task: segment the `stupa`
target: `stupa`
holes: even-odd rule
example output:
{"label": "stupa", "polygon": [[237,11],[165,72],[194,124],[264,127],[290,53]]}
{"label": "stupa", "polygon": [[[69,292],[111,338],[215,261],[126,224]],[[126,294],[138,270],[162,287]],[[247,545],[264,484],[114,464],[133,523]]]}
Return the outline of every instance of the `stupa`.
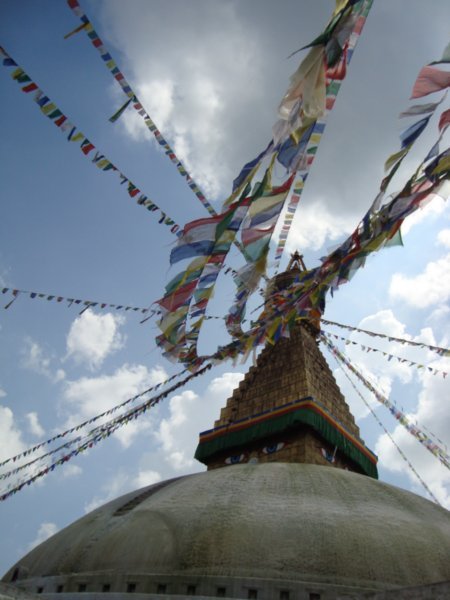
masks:
{"label": "stupa", "polygon": [[[207,471],[158,483],[129,493],[89,513],[32,550],[7,572],[0,587],[0,598],[59,597],[69,599],[81,597],[99,599],[109,594],[117,600],[136,593],[138,598],[224,597],[258,600],[319,600],[345,598],[449,598],[450,590],[450,540],[450,512],[423,498],[377,480],[377,457],[364,443],[353,417],[318,346],[319,320],[312,315],[311,319],[299,321],[288,338],[264,349],[225,405],[213,428],[201,433],[195,457],[207,466]],[[287,271],[272,281],[276,289],[283,289],[305,268],[300,255],[294,254]]]}

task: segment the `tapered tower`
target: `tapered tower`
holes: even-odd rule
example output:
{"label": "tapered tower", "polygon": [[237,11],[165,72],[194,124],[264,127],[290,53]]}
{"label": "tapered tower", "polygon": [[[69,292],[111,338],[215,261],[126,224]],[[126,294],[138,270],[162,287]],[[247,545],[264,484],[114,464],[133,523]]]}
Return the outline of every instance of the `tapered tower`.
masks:
{"label": "tapered tower", "polygon": [[[250,462],[292,462],[332,466],[365,474],[377,478],[377,458],[366,446],[361,438],[357,425],[327,363],[318,346],[319,320],[299,320],[288,339],[282,339],[274,345],[266,346],[239,386],[228,400],[213,428],[200,434],[200,439],[195,456],[210,469],[225,467],[231,464]],[[305,267],[301,256],[296,252],[292,257],[287,271],[276,277],[272,283],[271,289],[279,290],[288,286],[300,271],[304,271]]]}

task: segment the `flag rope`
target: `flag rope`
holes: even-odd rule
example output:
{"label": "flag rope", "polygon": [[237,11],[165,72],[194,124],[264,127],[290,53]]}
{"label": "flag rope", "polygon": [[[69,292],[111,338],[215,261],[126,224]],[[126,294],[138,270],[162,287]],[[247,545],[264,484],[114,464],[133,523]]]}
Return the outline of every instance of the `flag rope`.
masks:
{"label": "flag rope", "polygon": [[[424,480],[420,475],[394,439],[383,423],[359,390],[350,376],[346,368],[341,370],[354,390],[378,424],[383,430],[394,446],[399,454],[412,472],[429,495],[437,505],[442,506],[441,504]],[[336,355],[332,355],[339,367],[345,366],[345,363],[341,362]]]}

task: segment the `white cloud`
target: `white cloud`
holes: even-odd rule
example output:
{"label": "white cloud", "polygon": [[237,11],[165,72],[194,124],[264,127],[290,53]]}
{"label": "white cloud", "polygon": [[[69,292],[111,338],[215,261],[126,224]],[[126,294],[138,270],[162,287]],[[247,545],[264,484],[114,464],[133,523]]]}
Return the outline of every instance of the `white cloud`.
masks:
{"label": "white cloud", "polygon": [[11,409],[0,405],[0,461],[25,451],[26,447],[22,439],[22,433],[16,424],[14,419],[14,415]]}
{"label": "white cloud", "polygon": [[[130,61],[129,72],[133,73],[134,88],[149,114],[208,196],[216,196],[229,188],[241,160],[236,155],[236,142],[230,140],[244,130],[247,134],[239,139],[240,155],[249,160],[269,134],[271,121],[275,121],[275,108],[268,112],[267,101],[262,103],[261,98],[276,94],[271,82],[263,77],[266,65],[263,58],[264,40],[257,28],[246,27],[233,4],[214,2],[198,6],[179,4],[165,16],[166,8],[162,6],[157,16],[145,3],[140,7],[140,17],[130,19],[120,4],[105,5],[105,16],[110,22],[110,32]],[[129,109],[119,122],[133,138],[145,136],[147,140],[152,138],[144,125]],[[260,130],[247,122],[257,122],[266,111],[269,125],[263,138],[252,144],[249,139],[251,131]],[[155,24],[151,41],[142,26],[149,18]],[[169,29],[156,25],[158,19],[172,24]],[[164,47],[163,57],[156,49]],[[195,30],[200,20],[202,25],[196,33]]]}
{"label": "white cloud", "polygon": [[124,471],[118,471],[114,476],[109,479],[107,483],[102,486],[102,493],[97,495],[89,502],[85,505],[84,509],[86,513],[90,512],[107,502],[128,491],[131,491],[129,475]]}
{"label": "white cloud", "polygon": [[39,344],[28,336],[25,340],[25,346],[22,351],[22,365],[26,368],[46,377],[55,383],[62,381],[65,377],[65,372],[61,369],[52,370],[52,358],[46,354]]}
{"label": "white cloud", "polygon": [[133,484],[138,488],[145,487],[159,482],[162,478],[160,474],[156,471],[149,469],[145,470],[139,471],[135,478],[134,477]]}
{"label": "white cloud", "polygon": [[[163,132],[166,128],[174,108],[174,100],[175,86],[174,82],[168,79],[156,79],[152,81],[143,83],[139,87],[138,97],[142,98],[151,99],[152,105],[152,118]],[[148,133],[143,125],[143,119],[134,111],[126,111],[123,116],[123,121],[129,134],[135,139],[147,139]],[[121,97],[119,89],[114,84],[113,93],[119,98]]]}
{"label": "white cloud", "polygon": [[160,443],[164,459],[174,471],[184,471],[199,466],[193,458],[198,439],[198,434],[203,430],[210,428],[212,423],[219,417],[220,409],[224,406],[225,401],[244,376],[242,373],[230,372],[213,379],[201,397],[190,390],[186,390],[180,394],[172,397],[169,403],[169,416],[161,421],[156,437]]}
{"label": "white cloud", "polygon": [[41,425],[38,416],[36,412],[30,412],[25,415],[28,422],[28,429],[34,436],[38,437],[42,437],[45,433],[45,431]]}
{"label": "white cloud", "polygon": [[316,201],[314,204],[304,205],[300,214],[294,218],[286,247],[288,252],[293,252],[298,249],[305,250],[317,250],[321,248],[326,241],[334,241],[340,239],[344,234],[348,234],[355,225],[354,219],[330,212],[322,201]]}
{"label": "white cloud", "polygon": [[444,229],[439,232],[437,238],[438,243],[445,247],[450,248],[450,229]]}
{"label": "white cloud", "polygon": [[64,469],[62,469],[61,473],[61,477],[65,478],[69,478],[76,477],[82,474],[83,473],[83,469],[78,465],[74,464],[65,464]]}
{"label": "white cloud", "polygon": [[67,356],[73,358],[76,362],[85,364],[92,370],[100,367],[107,356],[122,347],[124,343],[124,336],[117,331],[124,321],[124,317],[110,313],[102,314],[96,314],[88,308],[82,315],[78,316],[72,324],[68,334],[66,343],[67,347]]}
{"label": "white cloud", "polygon": [[423,272],[415,276],[409,277],[401,273],[394,274],[391,280],[389,290],[390,297],[394,300],[401,300],[411,306],[418,308],[425,308],[435,304],[446,302],[450,297],[450,254],[439,259],[428,263]]}
{"label": "white cloud", "polygon": [[36,537],[28,546],[28,551],[29,551],[49,538],[55,534],[59,529],[55,523],[49,522],[43,522],[40,526],[37,533]]}
{"label": "white cloud", "polygon": [[435,220],[443,214],[447,206],[444,197],[432,193],[423,207],[408,216],[403,223],[401,229],[402,236],[406,236],[410,232],[412,228],[426,220]]}
{"label": "white cloud", "polygon": [[5,397],[7,395],[5,391],[1,388],[0,389],[0,398]]}
{"label": "white cloud", "polygon": [[[96,377],[84,377],[75,381],[67,382],[63,394],[63,411],[70,414],[65,420],[64,428],[68,428],[80,422],[99,414],[150,387],[165,380],[168,376],[162,367],[157,367],[149,370],[143,365],[125,365],[114,371],[113,375],[103,375]],[[141,418],[126,425],[118,430],[114,435],[124,447],[129,447],[136,436],[150,427],[150,418]]]}

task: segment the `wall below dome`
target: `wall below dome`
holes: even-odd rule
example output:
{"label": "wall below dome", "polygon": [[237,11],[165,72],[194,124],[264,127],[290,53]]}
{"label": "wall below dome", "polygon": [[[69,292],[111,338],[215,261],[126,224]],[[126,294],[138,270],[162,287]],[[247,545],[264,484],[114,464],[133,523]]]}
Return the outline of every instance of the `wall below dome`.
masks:
{"label": "wall below dome", "polygon": [[150,598],[184,597],[188,595],[266,600],[331,600],[339,597],[362,598],[361,594],[450,580],[450,513],[425,499],[368,477],[336,468],[304,464],[268,463],[239,465],[184,477],[138,490],[115,500],[86,515],[33,550],[8,571],[3,579],[34,593],[40,588],[44,597],[51,598],[61,585],[59,598],[79,597],[80,591],[90,598],[97,597],[107,584],[109,597],[128,597],[127,589],[137,599],[142,593]]}

